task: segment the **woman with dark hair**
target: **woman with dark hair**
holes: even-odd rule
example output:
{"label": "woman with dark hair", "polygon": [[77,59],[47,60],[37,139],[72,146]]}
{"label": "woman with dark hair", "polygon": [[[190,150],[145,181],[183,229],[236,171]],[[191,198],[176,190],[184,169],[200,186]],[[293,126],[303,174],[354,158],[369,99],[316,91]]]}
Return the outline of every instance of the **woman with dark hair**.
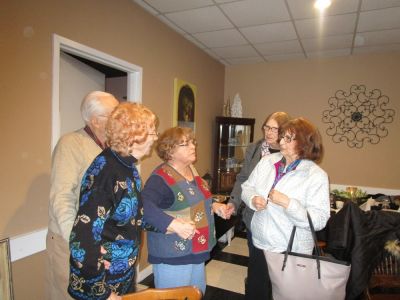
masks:
{"label": "woman with dark hair", "polygon": [[282,252],[286,250],[293,226],[297,227],[293,248],[293,252],[311,254],[314,246],[307,218],[308,211],[316,231],[324,228],[330,216],[329,188],[328,175],[316,164],[321,160],[323,152],[321,137],[316,127],[303,118],[297,118],[284,123],[279,129],[280,152],[262,158],[250,175],[247,181],[242,184],[242,199],[254,212],[251,224],[252,240],[256,249],[277,252]]}
{"label": "woman with dark hair", "polygon": [[[247,147],[243,166],[236,178],[236,182],[230,195],[230,199],[227,205],[227,217],[229,218],[232,213],[236,214],[242,202],[241,196],[242,190],[241,186],[247,179],[261,158],[280,151],[280,147],[278,137],[278,133],[281,126],[290,119],[289,115],[285,112],[275,112],[267,116],[261,127],[263,138]],[[266,287],[267,276],[266,265],[263,252],[255,248],[252,242],[251,229],[251,221],[254,211],[245,205],[242,214],[242,219],[246,227],[249,252],[249,259],[246,283],[245,294],[245,299],[255,299],[260,298],[267,299],[270,288]]]}

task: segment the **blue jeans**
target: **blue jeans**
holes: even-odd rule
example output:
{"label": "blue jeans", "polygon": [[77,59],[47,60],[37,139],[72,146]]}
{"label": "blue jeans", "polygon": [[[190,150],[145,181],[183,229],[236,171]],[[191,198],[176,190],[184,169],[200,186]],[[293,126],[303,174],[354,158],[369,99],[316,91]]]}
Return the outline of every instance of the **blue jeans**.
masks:
{"label": "blue jeans", "polygon": [[204,263],[199,264],[178,265],[160,264],[153,264],[153,268],[155,287],[158,288],[166,288],[182,286],[194,285],[202,291],[203,295],[205,294],[206,286],[205,268]]}

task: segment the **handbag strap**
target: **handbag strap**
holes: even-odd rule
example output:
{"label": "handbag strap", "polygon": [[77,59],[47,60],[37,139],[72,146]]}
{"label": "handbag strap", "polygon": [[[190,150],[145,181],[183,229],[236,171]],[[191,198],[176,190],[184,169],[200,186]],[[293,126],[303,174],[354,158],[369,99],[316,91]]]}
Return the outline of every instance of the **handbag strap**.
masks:
{"label": "handbag strap", "polygon": [[289,252],[291,252],[293,244],[296,228],[296,226],[293,226],[293,227],[289,241],[288,246],[284,254],[284,259],[282,267],[282,271],[285,269],[286,265],[287,259]]}
{"label": "handbag strap", "polygon": [[[318,279],[320,279],[320,262],[319,258],[321,255],[321,250],[318,244],[315,230],[310,216],[307,210],[307,218],[309,223],[310,229],[314,243],[314,247],[316,251],[316,256],[318,275]],[[288,255],[292,250],[293,243],[296,230],[296,226],[293,226],[292,232],[289,241],[288,246],[284,254],[284,259],[282,267],[282,271],[285,269]]]}
{"label": "handbag strap", "polygon": [[318,256],[322,256],[321,255],[322,252],[320,247],[319,247],[317,238],[316,233],[314,228],[313,223],[309,214],[307,210],[307,216],[310,228],[311,233],[314,241],[314,247]]}

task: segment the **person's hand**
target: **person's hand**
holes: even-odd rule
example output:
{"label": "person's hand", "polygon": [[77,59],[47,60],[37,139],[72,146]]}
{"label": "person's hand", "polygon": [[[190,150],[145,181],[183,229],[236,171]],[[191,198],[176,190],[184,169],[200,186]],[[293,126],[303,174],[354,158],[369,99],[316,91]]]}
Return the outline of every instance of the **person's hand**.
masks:
{"label": "person's hand", "polygon": [[216,202],[212,204],[212,208],[214,213],[215,213],[220,217],[224,219],[227,219],[227,205],[222,203],[220,203]]}
{"label": "person's hand", "polygon": [[106,299],[109,300],[122,300],[122,296],[118,296],[116,293],[112,292],[111,292],[110,296]]}
{"label": "person's hand", "polygon": [[226,206],[225,214],[226,218],[226,219],[230,219],[231,215],[235,213],[235,207],[233,203],[228,203]]}
{"label": "person's hand", "polygon": [[[111,265],[112,264],[108,261],[107,260],[103,260],[104,268],[107,270],[109,270]],[[105,255],[107,253],[106,249],[102,246],[101,245],[100,250],[101,254]]]}
{"label": "person's hand", "polygon": [[268,199],[273,203],[283,207],[286,209],[289,205],[290,201],[289,197],[285,194],[282,193],[277,190],[274,189],[270,191]]}
{"label": "person's hand", "polygon": [[182,219],[178,218],[175,218],[169,225],[167,229],[167,232],[172,232],[178,234],[181,238],[185,239],[189,239],[193,238],[194,234],[199,232],[196,228],[194,222],[192,221],[186,221]]}
{"label": "person's hand", "polygon": [[258,211],[265,209],[267,206],[267,200],[260,196],[254,196],[251,201],[252,201],[253,206],[257,209],[255,210]]}

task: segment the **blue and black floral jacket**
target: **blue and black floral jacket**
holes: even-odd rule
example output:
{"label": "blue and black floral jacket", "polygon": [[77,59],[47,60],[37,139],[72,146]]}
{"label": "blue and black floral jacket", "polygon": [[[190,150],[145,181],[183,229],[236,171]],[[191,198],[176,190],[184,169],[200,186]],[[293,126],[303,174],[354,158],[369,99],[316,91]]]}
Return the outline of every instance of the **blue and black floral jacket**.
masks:
{"label": "blue and black floral jacket", "polygon": [[122,295],[129,291],[134,277],[134,264],[138,256],[140,241],[140,232],[143,226],[142,221],[143,208],[139,193],[141,186],[141,181],[135,165],[136,159],[132,157],[122,157],[110,149],[106,149],[98,155],[87,170],[82,180],[81,185],[79,208],[70,237],[70,281],[68,289],[69,294],[75,299],[107,299],[112,291]]}

